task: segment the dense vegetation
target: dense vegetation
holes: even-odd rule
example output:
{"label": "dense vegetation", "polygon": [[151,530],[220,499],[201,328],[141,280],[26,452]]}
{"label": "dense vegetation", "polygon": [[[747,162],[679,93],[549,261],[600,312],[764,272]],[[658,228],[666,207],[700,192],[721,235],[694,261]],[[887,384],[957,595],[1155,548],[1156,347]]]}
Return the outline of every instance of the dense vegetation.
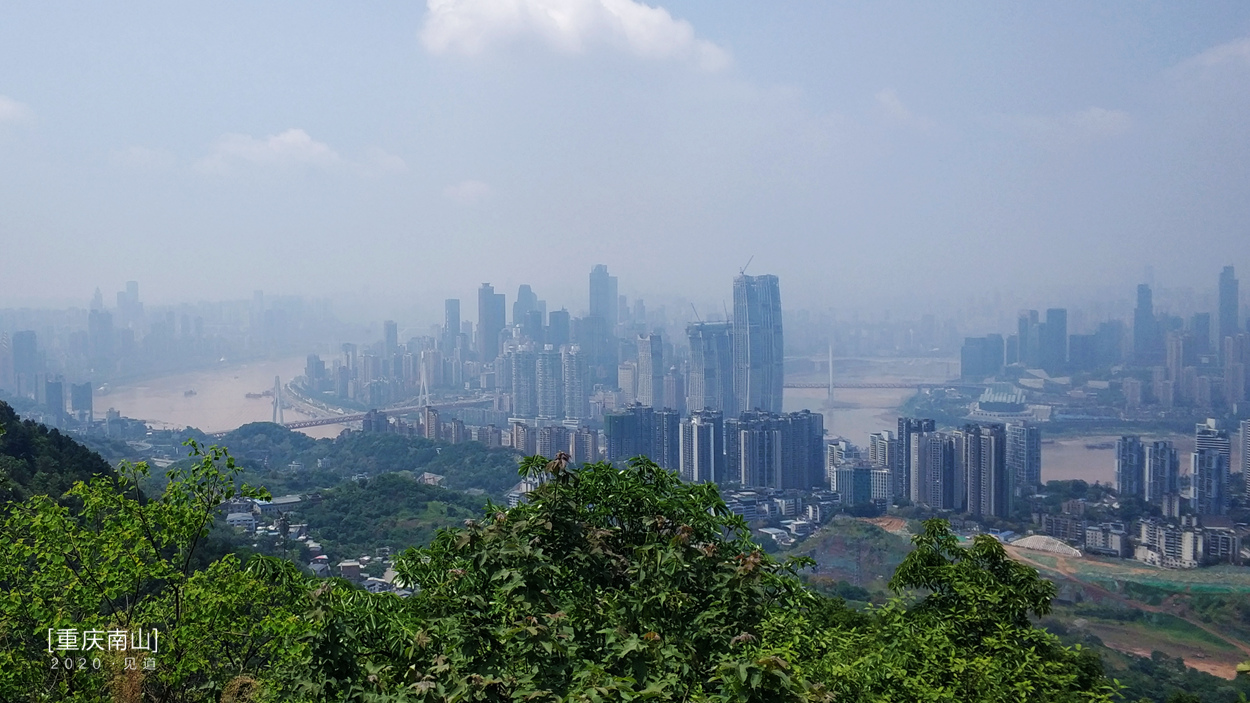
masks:
{"label": "dense vegetation", "polygon": [[380,547],[388,547],[397,552],[409,546],[430,544],[438,529],[463,523],[464,519],[480,515],[485,499],[421,483],[405,473],[388,473],[360,482],[350,481],[323,493],[321,502],[299,508],[298,520],[307,524],[311,535],[322,544],[331,561],[373,553]]}
{"label": "dense vegetation", "polygon": [[[507,448],[492,449],[476,442],[456,444],[394,434],[351,432],[334,439],[313,439],[301,433],[270,423],[251,423],[228,434],[219,441],[237,458],[247,480],[269,487],[275,494],[305,492],[336,485],[345,478],[358,474],[375,475],[397,471],[428,472],[445,476],[444,486],[457,490],[479,489],[498,497],[517,483],[516,471],[518,454]],[[304,467],[296,473],[287,470],[293,462]]]}
{"label": "dense vegetation", "polygon": [[[146,470],[142,465],[76,485],[70,492],[83,508],[74,513],[43,495],[15,504],[0,536],[0,700],[47,700],[560,701],[631,700],[777,701],[988,700],[1109,701],[1111,686],[1093,655],[1062,647],[1055,637],[1030,625],[1029,616],[1046,613],[1055,588],[985,538],[964,549],[941,521],[929,522],[890,583],[896,593],[925,593],[863,613],[804,588],[795,575],[808,561],[776,562],[752,543],[742,520],[728,513],[714,486],[686,484],[644,459],[623,470],[601,463],[572,471],[560,462],[529,459],[522,470],[547,480],[525,505],[509,510],[489,506],[483,519],[439,534],[428,548],[408,550],[396,563],[402,578],[419,589],[411,598],[367,593],[339,580],[307,580],[290,562],[254,556],[245,565],[230,554],[197,571],[191,566],[217,504],[239,493],[263,497],[264,492],[235,485],[240,468],[222,451],[193,448],[197,464],[174,469],[160,498],[140,501],[135,486]],[[70,672],[49,669],[45,635],[47,628],[160,628],[166,633],[154,671],[123,670],[118,656],[102,656],[102,668]]]}
{"label": "dense vegetation", "polygon": [[0,425],[5,431],[0,436],[0,506],[10,501],[21,501],[38,494],[60,497],[78,481],[86,481],[97,475],[112,475],[112,468],[96,454],[58,431],[31,421],[21,421],[7,403],[0,402]]}

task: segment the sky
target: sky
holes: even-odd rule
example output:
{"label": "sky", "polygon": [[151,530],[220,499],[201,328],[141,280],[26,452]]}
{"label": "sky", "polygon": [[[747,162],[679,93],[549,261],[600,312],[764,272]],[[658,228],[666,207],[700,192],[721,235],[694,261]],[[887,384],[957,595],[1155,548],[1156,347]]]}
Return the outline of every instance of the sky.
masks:
{"label": "sky", "polygon": [[268,294],[345,295],[440,314],[443,297],[461,297],[471,319],[477,286],[489,280],[511,300],[523,282],[557,307],[585,309],[588,270],[605,262],[630,298],[674,296],[708,305],[725,300],[736,272],[778,274],[786,306],[844,309],[902,307],[1001,292],[1038,303],[1117,285],[1129,291],[1149,266],[1160,283],[1213,290],[1221,266],[1236,264],[1250,286],[1250,4],[1244,2],[774,3],[606,0],[430,0],[422,2],[79,3],[9,0],[0,9],[0,307],[86,302],[97,285],[108,298],[128,280],[140,280],[145,300],[165,302],[247,298],[258,287]]}

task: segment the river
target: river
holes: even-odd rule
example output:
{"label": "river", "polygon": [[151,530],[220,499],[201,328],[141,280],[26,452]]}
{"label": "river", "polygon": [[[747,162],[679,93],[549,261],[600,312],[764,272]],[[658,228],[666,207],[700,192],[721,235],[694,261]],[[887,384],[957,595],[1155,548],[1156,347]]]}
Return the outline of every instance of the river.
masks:
{"label": "river", "polygon": [[[275,375],[285,382],[303,373],[304,357],[228,365],[116,386],[94,400],[98,408],[115,408],[126,416],[144,420],[155,426],[170,428],[195,427],[210,433],[233,429],[250,422],[269,421],[272,417],[272,398],[245,398],[247,393],[259,393],[272,389]],[[822,412],[830,435],[843,437],[860,446],[866,446],[869,433],[896,429],[898,408],[914,394],[913,388],[895,389],[838,389],[830,409],[824,389],[785,389],[784,408],[787,412],[805,409]],[[1042,468],[1043,480],[1078,479],[1107,483],[1115,481],[1115,436],[1066,437],[1054,440],[1047,438],[1043,424]],[[835,361],[838,381],[858,383],[912,383],[941,381],[949,377],[951,360],[917,359],[849,359]],[[1173,439],[1182,454],[1182,470],[1187,472],[1193,436],[1177,435],[1159,438]],[[345,427],[339,424],[301,430],[313,437],[334,437]],[[823,382],[827,378],[817,373],[788,379],[798,382]],[[289,406],[284,411],[286,421],[310,417]]]}
{"label": "river", "polygon": [[[156,427],[165,428],[195,427],[209,433],[231,430],[244,424],[272,419],[272,397],[246,398],[247,393],[260,393],[273,389],[275,376],[281,378],[283,383],[303,373],[305,362],[304,356],[277,360],[265,360],[227,365],[115,386],[106,394],[98,394],[94,401],[97,408],[115,408],[124,416],[143,420]],[[314,437],[335,436],[344,428],[338,425],[310,428],[306,432]],[[288,421],[309,417],[288,406],[284,410],[284,419]]]}

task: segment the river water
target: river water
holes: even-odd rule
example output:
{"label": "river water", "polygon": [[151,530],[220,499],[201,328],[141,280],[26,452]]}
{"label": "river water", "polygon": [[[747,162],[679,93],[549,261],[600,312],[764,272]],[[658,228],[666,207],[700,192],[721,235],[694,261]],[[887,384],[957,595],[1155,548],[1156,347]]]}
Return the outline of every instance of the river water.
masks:
{"label": "river water", "polygon": [[[169,428],[195,427],[209,433],[230,430],[251,422],[272,420],[272,397],[246,398],[247,393],[257,394],[273,389],[276,376],[284,383],[303,373],[305,361],[304,356],[278,360],[266,360],[228,365],[141,381],[113,387],[105,394],[97,394],[94,402],[97,409],[114,408],[124,416],[144,420],[156,427]],[[316,436],[336,436],[342,426],[310,428],[309,434]],[[288,421],[307,418],[296,410],[286,406],[283,418]]]}
{"label": "river water", "polygon": [[[191,426],[209,433],[230,430],[250,422],[269,421],[272,417],[272,398],[246,398],[246,394],[273,389],[275,375],[285,382],[304,372],[304,357],[299,357],[228,365],[117,386],[95,399],[97,409],[114,408],[128,417],[144,420],[158,427],[179,428]],[[785,389],[784,410],[791,411],[806,409],[822,412],[830,435],[843,437],[858,445],[866,446],[869,433],[896,429],[898,408],[910,398],[915,389],[837,389],[832,409],[828,404],[825,389]],[[1113,482],[1115,465],[1114,436],[1067,437],[1054,440],[1047,438],[1043,425],[1042,468],[1043,480],[1066,479]],[[914,359],[880,360],[836,360],[837,381],[856,383],[911,383],[940,381],[949,377],[951,360]],[[1159,438],[1173,439],[1181,452],[1183,471],[1188,471],[1188,454],[1194,445],[1192,436],[1177,435]],[[302,430],[314,437],[334,437],[344,428],[340,424]],[[796,382],[823,382],[828,378],[818,373],[787,379]],[[287,421],[309,417],[288,406],[283,413]]]}

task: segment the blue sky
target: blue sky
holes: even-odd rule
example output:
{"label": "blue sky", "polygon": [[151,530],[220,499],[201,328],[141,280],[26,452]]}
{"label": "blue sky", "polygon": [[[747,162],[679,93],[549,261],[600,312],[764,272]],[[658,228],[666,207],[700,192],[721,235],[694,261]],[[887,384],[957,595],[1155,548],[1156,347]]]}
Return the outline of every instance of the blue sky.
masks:
{"label": "blue sky", "polygon": [[1041,304],[1109,285],[1131,287],[1149,264],[1164,284],[1211,289],[1222,264],[1250,267],[1250,6],[1245,3],[668,3],[657,7],[627,0],[431,0],[425,3],[118,3],[6,2],[0,18],[0,305],[86,300],[97,285],[109,292],[136,278],[151,301],[246,297],[250,290],[328,295],[359,290],[436,314],[445,296],[468,298],[483,280],[511,294],[524,281],[555,304],[584,308],[586,273],[605,261],[630,296],[681,296],[707,305],[726,297],[731,276],[752,255],[751,272],[779,274],[787,303],[811,307],[870,308],[1002,292]]}

